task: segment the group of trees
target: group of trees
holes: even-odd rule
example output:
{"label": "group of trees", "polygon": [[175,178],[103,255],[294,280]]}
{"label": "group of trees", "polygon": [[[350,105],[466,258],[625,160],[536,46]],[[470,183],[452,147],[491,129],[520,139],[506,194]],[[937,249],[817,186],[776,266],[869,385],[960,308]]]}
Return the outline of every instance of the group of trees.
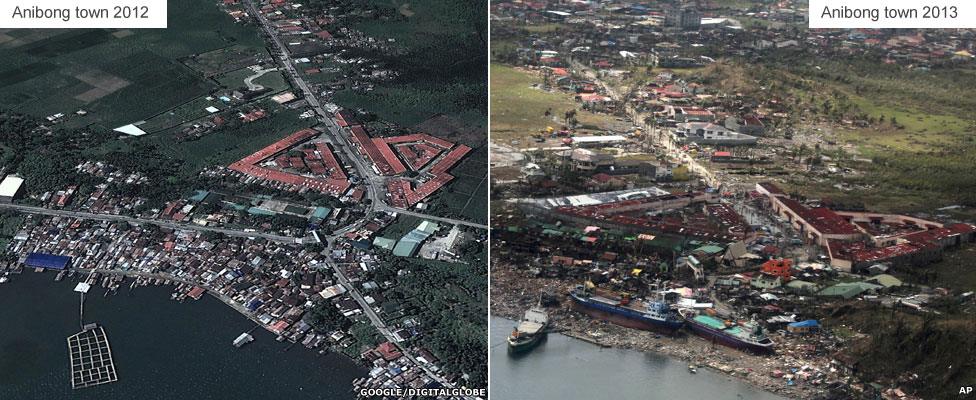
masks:
{"label": "group of trees", "polygon": [[40,121],[26,115],[0,110],[0,141],[8,150],[3,153],[2,166],[24,177],[27,191],[33,194],[64,189],[69,185],[79,185],[79,194],[90,193],[96,184],[102,183],[104,179],[77,172],[74,167],[86,160],[103,161],[123,171],[141,173],[149,179],[150,184],[129,184],[117,183],[110,185],[109,190],[122,195],[146,198],[148,207],[159,207],[166,201],[179,197],[188,185],[184,178],[178,174],[179,162],[162,154],[155,145],[143,141],[133,140],[120,147],[125,150],[99,151],[108,141],[117,140],[116,135],[106,130],[69,129],[57,127],[51,128],[42,125]]}
{"label": "group of trees", "polygon": [[345,331],[352,325],[352,321],[345,317],[331,301],[323,300],[316,303],[304,316],[304,320],[315,329],[319,332],[326,333],[330,333],[334,331]]}
{"label": "group of trees", "polygon": [[[420,345],[427,348],[443,361],[446,371],[462,374],[466,373],[470,376],[467,387],[485,387],[487,383],[487,313],[487,278],[486,263],[468,265],[422,260],[408,260],[400,258],[398,262],[383,265],[375,278],[396,279],[396,286],[384,293],[387,300],[402,304],[405,308],[418,311],[417,319],[421,322],[423,333],[419,340]],[[399,269],[404,269],[409,272],[396,276]]]}

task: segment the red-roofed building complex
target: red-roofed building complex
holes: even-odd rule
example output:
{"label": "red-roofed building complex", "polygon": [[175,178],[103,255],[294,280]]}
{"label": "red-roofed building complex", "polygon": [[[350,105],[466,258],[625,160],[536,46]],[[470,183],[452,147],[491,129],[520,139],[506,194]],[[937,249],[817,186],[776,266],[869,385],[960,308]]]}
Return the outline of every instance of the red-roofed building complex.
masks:
{"label": "red-roofed building complex", "polygon": [[826,249],[834,267],[849,272],[862,270],[876,263],[884,263],[908,265],[923,265],[940,259],[945,248],[958,246],[965,242],[973,242],[976,237],[976,225],[960,223],[947,225],[906,215],[859,212],[835,211],[822,207],[809,207],[791,198],[772,183],[757,183],[756,191],[767,198],[773,210],[791,223],[805,239],[820,245]]}
{"label": "red-roofed building complex", "polygon": [[365,127],[356,120],[354,115],[346,109],[335,113],[335,119],[340,126],[347,129],[353,142],[363,156],[373,164],[374,171],[379,175],[392,176],[404,173],[408,170],[418,172],[420,177],[413,179],[399,178],[388,181],[387,186],[390,205],[400,208],[408,208],[417,204],[451,181],[455,176],[446,173],[472,149],[465,145],[456,145],[452,142],[423,133],[418,133],[391,137],[375,138],[370,137]]}
{"label": "red-roofed building complex", "polygon": [[[590,205],[567,205],[555,207],[553,211],[557,217],[618,228],[633,232],[662,234],[726,242],[731,242],[745,239],[749,231],[749,227],[745,222],[731,207],[717,202],[718,198],[714,193],[700,192],[687,192],[689,193],[671,194],[608,202]],[[682,217],[663,215],[648,215],[648,211],[660,211],[682,209],[692,210],[699,206],[705,211]]]}
{"label": "red-roofed building complex", "polygon": [[[331,148],[326,143],[318,142],[299,150],[302,155],[291,155],[287,153],[297,145],[317,136],[319,132],[313,129],[302,129],[230,165],[230,169],[272,185],[276,184],[291,190],[313,190],[337,196],[344,194],[351,185],[346,174]],[[280,169],[271,169],[271,163]],[[262,167],[262,163],[269,165]],[[286,169],[294,172],[285,172]]]}

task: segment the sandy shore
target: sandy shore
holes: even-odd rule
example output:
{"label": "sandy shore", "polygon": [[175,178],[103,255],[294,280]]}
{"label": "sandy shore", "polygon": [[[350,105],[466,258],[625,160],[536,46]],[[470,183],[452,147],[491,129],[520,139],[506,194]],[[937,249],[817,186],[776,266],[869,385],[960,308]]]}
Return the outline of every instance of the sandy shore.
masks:
{"label": "sandy shore", "polygon": [[790,374],[790,368],[806,367],[836,376],[837,372],[832,372],[830,362],[826,357],[811,357],[798,350],[805,345],[803,339],[772,334],[771,338],[777,342],[777,354],[772,356],[758,356],[711,343],[699,337],[686,332],[673,338],[645,331],[622,327],[597,320],[571,309],[569,300],[564,297],[571,285],[563,280],[533,277],[525,272],[494,264],[491,273],[491,314],[517,320],[525,310],[535,304],[541,292],[548,292],[560,295],[560,306],[548,309],[553,326],[564,334],[601,346],[621,348],[660,353],[689,363],[714,369],[763,389],[789,398],[810,399],[821,392],[818,386],[802,379],[795,379],[795,385],[788,387],[786,379],[773,377],[773,372],[777,370]]}

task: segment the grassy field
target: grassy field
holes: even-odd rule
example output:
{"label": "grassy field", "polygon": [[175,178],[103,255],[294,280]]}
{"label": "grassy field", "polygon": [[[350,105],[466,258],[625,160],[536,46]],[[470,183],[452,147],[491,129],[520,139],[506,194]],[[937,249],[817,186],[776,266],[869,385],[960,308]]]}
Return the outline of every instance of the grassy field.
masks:
{"label": "grassy field", "polygon": [[196,120],[211,114],[206,108],[212,106],[222,110],[227,108],[223,103],[218,100],[207,100],[206,96],[202,96],[148,119],[140,128],[149,133],[153,133],[170,128],[180,124]]}
{"label": "grassy field", "polygon": [[[532,136],[549,127],[559,129],[562,125],[562,120],[566,111],[577,110],[576,118],[582,126],[605,130],[610,117],[581,110],[570,94],[555,92],[547,92],[531,86],[541,82],[541,78],[533,73],[493,62],[490,67],[491,91],[491,136],[493,141],[505,144],[513,144],[512,141],[517,141],[519,147],[533,147]],[[553,114],[549,117],[544,116],[548,109]]]}
{"label": "grassy field", "polygon": [[456,177],[452,182],[433,196],[429,202],[430,210],[439,216],[454,217],[485,224],[487,223],[488,197],[489,184],[487,178],[488,158],[487,147],[482,147],[469,155],[449,172]]}
{"label": "grassy field", "polygon": [[[228,128],[210,133],[197,140],[180,142],[173,139],[174,130],[165,130],[152,135],[109,142],[99,148],[90,150],[90,155],[97,158],[99,154],[105,154],[115,152],[128,152],[142,143],[154,146],[165,156],[179,161],[181,165],[179,172],[186,177],[191,177],[205,167],[213,165],[227,165],[296,131],[314,125],[314,120],[302,120],[298,118],[299,110],[277,110],[270,117],[235,128]],[[266,105],[270,110],[271,104]]]}
{"label": "grassy field", "polygon": [[237,24],[214,5],[193,0],[172,0],[169,5],[169,29],[121,30],[96,29],[54,31],[41,34],[28,30],[12,31],[7,34],[21,39],[0,44],[0,57],[5,61],[0,68],[0,106],[41,117],[57,113],[71,114],[80,109],[89,111],[86,117],[72,117],[68,126],[94,125],[106,129],[141,120],[205,94],[215,87],[197,72],[178,62],[180,58],[234,45],[263,49],[264,45],[256,30]]}
{"label": "grassy field", "polygon": [[[845,149],[834,155],[836,163],[856,170],[858,174],[817,181],[798,176],[790,178],[793,187],[806,195],[887,212],[934,212],[935,208],[958,204],[969,207],[960,216],[973,216],[976,205],[976,178],[969,172],[972,154],[976,154],[976,119],[971,112],[976,106],[976,100],[966,94],[966,85],[976,84],[976,73],[964,70],[916,71],[868,60],[787,59],[749,67],[734,63],[707,69],[709,81],[727,89],[736,87],[747,93],[762,95],[757,86],[782,95],[786,104],[792,104],[792,114],[800,128],[808,124],[797,120],[801,116],[809,120],[829,121],[831,134],[824,138],[853,149],[862,158],[873,162],[854,161]],[[843,124],[844,120],[867,121],[867,126],[861,127]],[[837,182],[849,184],[854,190],[842,190],[836,187]]]}
{"label": "grassy field", "polygon": [[378,236],[389,238],[394,240],[398,240],[415,228],[424,220],[421,218],[408,215],[398,215],[397,219],[392,223],[383,228],[378,234]]}

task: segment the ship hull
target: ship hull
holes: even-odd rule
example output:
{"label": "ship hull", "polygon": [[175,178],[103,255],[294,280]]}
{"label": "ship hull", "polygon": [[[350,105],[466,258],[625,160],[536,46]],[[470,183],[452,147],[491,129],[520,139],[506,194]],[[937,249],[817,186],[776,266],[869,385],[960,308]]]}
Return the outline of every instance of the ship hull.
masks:
{"label": "ship hull", "polygon": [[576,310],[586,314],[596,319],[608,321],[617,325],[636,329],[645,330],[668,334],[673,334],[682,327],[684,321],[661,321],[647,318],[635,311],[625,309],[591,301],[572,295],[573,303]]}
{"label": "ship hull", "polygon": [[774,351],[773,347],[748,342],[736,337],[727,334],[719,330],[690,321],[686,324],[693,333],[709,341],[740,350],[751,352],[758,354],[772,354]]}
{"label": "ship hull", "polygon": [[523,353],[527,352],[535,348],[542,340],[544,333],[539,333],[541,334],[534,335],[530,338],[526,340],[514,341],[509,337],[508,344],[508,348],[509,352],[514,354]]}

